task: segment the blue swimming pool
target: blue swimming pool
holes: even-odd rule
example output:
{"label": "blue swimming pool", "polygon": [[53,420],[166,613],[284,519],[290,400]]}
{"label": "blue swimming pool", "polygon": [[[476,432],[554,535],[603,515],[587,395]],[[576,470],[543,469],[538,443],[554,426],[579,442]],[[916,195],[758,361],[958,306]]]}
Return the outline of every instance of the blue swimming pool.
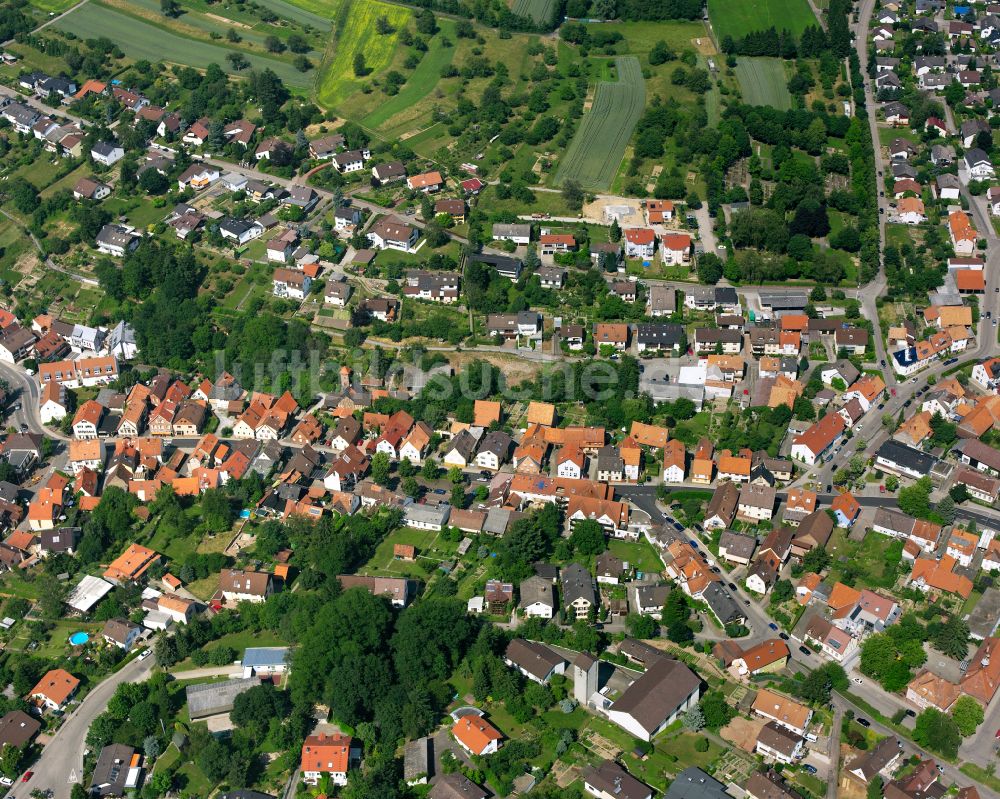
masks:
{"label": "blue swimming pool", "polygon": [[89,640],[89,634],[83,631],[79,631],[71,635],[69,638],[70,643],[77,646],[86,644]]}

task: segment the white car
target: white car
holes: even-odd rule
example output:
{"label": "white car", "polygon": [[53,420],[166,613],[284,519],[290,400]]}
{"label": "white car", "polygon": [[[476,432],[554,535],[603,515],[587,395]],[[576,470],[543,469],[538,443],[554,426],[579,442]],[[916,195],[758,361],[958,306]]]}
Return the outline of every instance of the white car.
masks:
{"label": "white car", "polygon": [[855,677],[854,676],[853,681],[858,684],[863,684],[863,679],[860,677]]}
{"label": "white car", "polygon": [[152,653],[151,649],[147,648],[138,656],[137,660],[142,661],[149,657]]}

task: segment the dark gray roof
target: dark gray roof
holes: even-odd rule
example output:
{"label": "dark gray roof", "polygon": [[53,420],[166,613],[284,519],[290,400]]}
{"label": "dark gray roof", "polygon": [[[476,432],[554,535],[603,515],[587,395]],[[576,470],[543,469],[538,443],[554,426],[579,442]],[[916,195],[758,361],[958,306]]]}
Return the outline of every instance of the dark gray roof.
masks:
{"label": "dark gray roof", "polygon": [[774,721],[769,721],[759,732],[757,740],[771,749],[790,757],[802,739],[791,731]]}
{"label": "dark gray roof", "polygon": [[877,456],[910,471],[914,471],[922,475],[928,475],[937,460],[932,456],[912,448],[892,439],[887,439],[877,451]]}
{"label": "dark gray roof", "polygon": [[10,745],[19,748],[32,739],[41,729],[41,722],[20,710],[12,710],[0,718],[0,746]]}
{"label": "dark gray roof", "polygon": [[613,445],[609,444],[601,447],[597,453],[597,468],[598,472],[622,472],[624,469],[624,462],[619,453],[618,449]]}
{"label": "dark gray roof", "polygon": [[566,662],[564,658],[545,645],[537,642],[523,639],[515,638],[508,645],[505,652],[505,657],[517,667],[527,672],[538,680],[544,680],[553,669]]}
{"label": "dark gray roof", "polygon": [[496,454],[499,459],[503,460],[509,452],[512,442],[511,437],[503,431],[495,430],[487,433],[483,438],[478,449],[479,453],[488,452]]}
{"label": "dark gray roof", "polygon": [[428,799],[486,799],[489,795],[484,789],[472,782],[466,777],[460,773],[443,774],[434,784],[428,795]]}
{"label": "dark gray roof", "polygon": [[580,565],[575,563],[562,568],[560,577],[561,578],[563,604],[567,606],[571,604],[577,599],[587,599],[592,605],[596,605],[596,600],[593,579],[589,571]]}
{"label": "dark gray roof", "polygon": [[446,448],[446,453],[456,451],[467,461],[472,457],[477,447],[478,439],[471,433],[467,430],[463,430],[455,436]]}
{"label": "dark gray roof", "polygon": [[725,548],[728,554],[741,558],[749,559],[753,554],[756,548],[757,542],[753,536],[743,534],[730,530],[725,530],[720,537],[719,546],[720,549]]}
{"label": "dark gray roof", "polygon": [[682,662],[665,657],[655,663],[627,689],[611,707],[615,711],[629,714],[650,735],[671,716],[700,685],[701,679]]}
{"label": "dark gray roof", "polygon": [[521,582],[519,588],[520,598],[519,607],[524,608],[536,603],[544,604],[554,609],[554,601],[552,581],[536,575]]}
{"label": "dark gray roof", "polygon": [[801,799],[799,794],[786,786],[783,780],[773,771],[769,770],[765,772],[758,772],[752,775],[745,786],[747,793],[759,799]]}
{"label": "dark gray roof", "polygon": [[726,791],[726,786],[697,767],[690,767],[683,770],[674,780],[665,794],[663,799],[732,799]]}
{"label": "dark gray roof", "polygon": [[682,325],[676,324],[636,324],[636,342],[642,344],[666,344],[671,347],[678,346],[684,337],[684,329]]}
{"label": "dark gray roof", "polygon": [[110,796],[122,796],[125,791],[125,784],[131,759],[136,751],[133,747],[122,744],[114,744],[103,747],[95,765],[89,791],[103,797]]}
{"label": "dark gray roof", "polygon": [[492,267],[502,274],[509,275],[519,276],[521,272],[523,265],[521,260],[515,257],[488,253],[472,254],[469,259],[474,262],[483,263]]}
{"label": "dark gray roof", "polygon": [[404,779],[408,781],[418,778],[422,775],[430,778],[432,774],[433,757],[432,748],[432,739],[428,736],[407,742],[404,751]]}
{"label": "dark gray roof", "polygon": [[619,799],[649,799],[652,795],[652,789],[631,775],[618,764],[611,760],[605,760],[596,767],[589,766],[582,770],[581,776],[587,784],[596,788],[607,795],[611,795]]}
{"label": "dark gray roof", "polygon": [[190,718],[194,719],[231,711],[236,696],[261,683],[257,678],[238,678],[218,682],[189,685],[186,689],[186,697],[188,705]]}
{"label": "dark gray roof", "polygon": [[850,764],[850,771],[855,772],[860,772],[866,782],[870,780],[886,767],[892,760],[900,754],[898,739],[894,736],[889,736],[878,743],[873,749],[869,750]]}
{"label": "dark gray roof", "polygon": [[720,582],[712,581],[702,590],[702,598],[709,606],[713,613],[723,625],[741,622],[745,618],[745,614],[726,587]]}

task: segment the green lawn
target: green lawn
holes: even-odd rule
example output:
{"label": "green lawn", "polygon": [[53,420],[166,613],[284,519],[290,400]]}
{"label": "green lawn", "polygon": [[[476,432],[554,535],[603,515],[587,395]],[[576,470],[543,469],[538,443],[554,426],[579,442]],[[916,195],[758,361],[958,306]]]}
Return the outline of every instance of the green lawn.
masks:
{"label": "green lawn", "polygon": [[442,31],[431,39],[427,50],[403,87],[395,96],[389,97],[374,111],[361,120],[362,125],[371,128],[379,128],[391,121],[392,117],[410,108],[429,94],[437,84],[443,68],[451,63],[457,49],[453,46],[443,47],[440,41],[445,37],[451,42],[455,41],[454,23],[450,20],[441,19],[439,24]]}
{"label": "green lawn", "polygon": [[750,105],[769,106],[782,110],[791,109],[791,97],[788,91],[784,62],[778,58],[755,57],[739,57],[735,70],[744,102]]}
{"label": "green lawn", "polygon": [[[321,104],[327,107],[336,107],[366,82],[367,76],[359,77],[355,71],[355,59],[359,54],[363,57],[367,75],[374,75],[387,67],[396,50],[399,30],[407,25],[412,15],[411,9],[374,0],[343,0],[338,13],[343,21],[334,31],[335,40],[334,55],[325,65],[317,87],[316,97]],[[376,20],[384,15],[395,32],[380,35],[375,31]]]}
{"label": "green lawn", "polygon": [[584,115],[580,125],[560,162],[556,176],[556,183],[560,184],[570,180],[578,181],[584,188],[605,190],[609,188],[621,162],[635,126],[641,116],[646,94],[645,82],[640,63],[636,57],[617,57],[616,62],[617,81],[613,82],[599,81],[592,107]]}
{"label": "green lawn", "polygon": [[879,127],[878,130],[879,141],[881,145],[888,147],[894,141],[899,138],[903,139],[908,141],[919,149],[919,140],[913,132],[907,129],[884,127]]}
{"label": "green lawn", "polygon": [[203,69],[213,62],[230,74],[237,74],[226,58],[233,51],[243,53],[255,70],[272,69],[288,87],[302,91],[309,89],[312,83],[312,75],[297,71],[290,62],[223,45],[189,38],[134,16],[91,2],[85,7],[75,10],[54,25],[61,30],[71,32],[82,38],[111,37],[130,58],[177,63]]}
{"label": "green lawn", "polygon": [[[437,563],[453,558],[457,550],[457,545],[447,541],[434,531],[424,531],[404,527],[393,531],[379,544],[374,555],[361,571],[367,574],[419,577],[426,578],[428,572],[422,567],[429,559]],[[416,549],[417,561],[398,560],[394,558],[393,551],[396,544],[413,545]]]}
{"label": "green lawn", "polygon": [[58,14],[63,12],[72,7],[79,0],[31,0],[31,5],[45,12],[52,14]]}
{"label": "green lawn", "polygon": [[722,753],[723,749],[711,739],[707,739],[710,747],[704,752],[698,752],[694,745],[705,737],[691,733],[681,733],[675,736],[667,733],[665,737],[658,740],[656,744],[656,749],[676,757],[680,768],[695,766],[704,769]]}
{"label": "green lawn", "polygon": [[694,39],[702,38],[707,35],[706,26],[700,21],[675,21],[657,22],[643,21],[641,22],[625,22],[603,23],[599,25],[600,30],[621,33],[625,40],[627,52],[631,54],[647,54],[658,41],[664,41],[676,51],[694,48]]}
{"label": "green lawn", "polygon": [[8,597],[7,596],[20,598],[34,601],[38,599],[40,595],[39,585],[35,582],[29,582],[25,580],[21,572],[16,572],[8,571],[0,580],[0,596]]}
{"label": "green lawn", "polygon": [[675,429],[673,436],[692,446],[696,445],[699,439],[708,435],[709,428],[711,417],[711,411],[704,410],[695,414],[691,419],[680,422]]}
{"label": "green lawn", "polygon": [[762,0],[752,3],[745,0],[708,0],[708,10],[716,41],[720,43],[727,36],[738,39],[751,32],[767,30],[770,26],[780,30],[787,30],[797,37],[807,27],[818,23],[806,0]]}
{"label": "green lawn", "polygon": [[664,567],[662,562],[651,545],[643,539],[634,542],[617,539],[611,539],[608,543],[608,550],[617,557],[629,562],[631,566],[642,571],[647,574],[654,574],[661,573]]}
{"label": "green lawn", "polygon": [[895,574],[887,570],[887,549],[893,545],[893,540],[886,536],[870,531],[861,543],[849,540],[847,531],[837,527],[828,543],[827,549],[832,557],[831,571],[834,578],[838,579],[848,567],[857,578],[857,587],[888,588],[895,582]]}
{"label": "green lawn", "polygon": [[17,634],[9,645],[11,649],[25,651],[25,647],[33,640],[37,640],[39,644],[38,648],[32,651],[30,655],[52,660],[59,659],[69,654],[72,648],[68,640],[70,635],[79,631],[90,632],[92,640],[100,631],[103,627],[103,623],[87,622],[82,622],[78,620],[57,620],[43,638],[39,639],[32,635],[24,624],[20,625]]}
{"label": "green lawn", "polygon": [[899,224],[886,224],[886,243],[891,246],[900,247],[905,244],[914,244],[911,226]]}

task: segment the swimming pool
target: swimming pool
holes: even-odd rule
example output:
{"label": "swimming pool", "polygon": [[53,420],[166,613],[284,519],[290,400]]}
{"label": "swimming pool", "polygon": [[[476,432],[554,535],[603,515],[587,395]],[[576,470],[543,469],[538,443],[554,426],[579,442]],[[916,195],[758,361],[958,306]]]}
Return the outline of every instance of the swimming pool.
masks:
{"label": "swimming pool", "polygon": [[76,646],[86,644],[89,640],[89,634],[83,631],[79,631],[71,635],[69,638],[70,643]]}

